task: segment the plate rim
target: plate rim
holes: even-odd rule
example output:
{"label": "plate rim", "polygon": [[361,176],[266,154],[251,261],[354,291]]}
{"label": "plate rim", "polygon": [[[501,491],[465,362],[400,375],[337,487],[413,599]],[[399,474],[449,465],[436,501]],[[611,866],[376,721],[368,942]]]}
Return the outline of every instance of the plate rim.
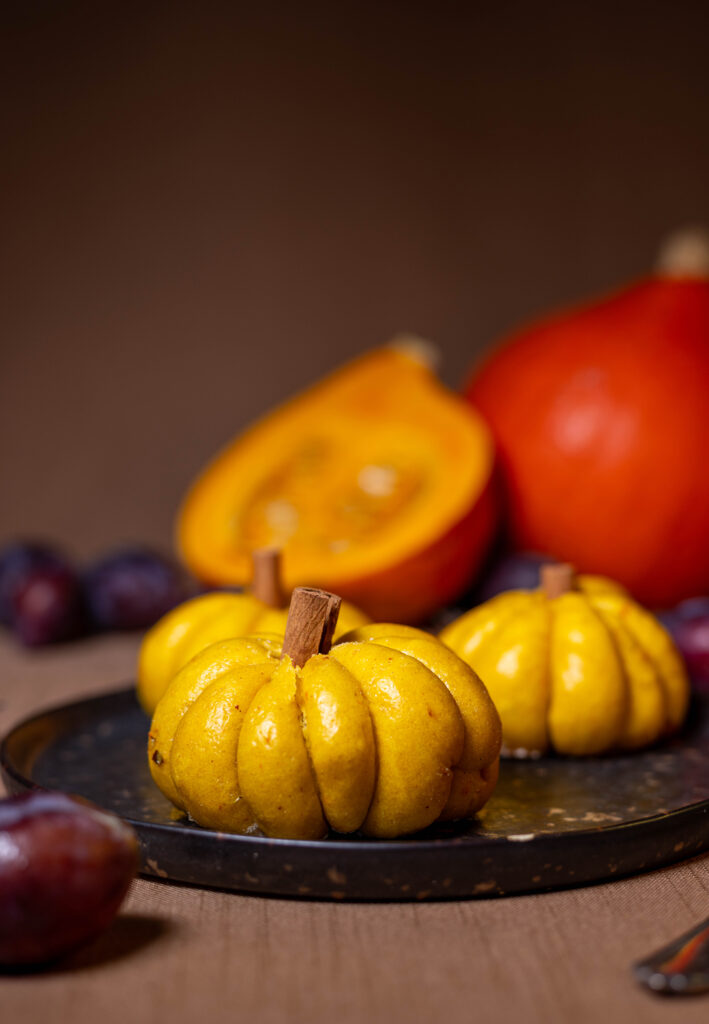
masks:
{"label": "plate rim", "polygon": [[[655,870],[709,852],[709,802],[708,798],[643,817],[569,830],[512,835],[459,834],[431,836],[423,835],[380,840],[359,836],[332,836],[316,840],[273,838],[258,834],[224,833],[182,821],[160,822],[119,814],[135,830],[141,849],[140,874],[151,879],[271,897],[377,902],[487,898],[545,892],[609,882]],[[133,684],[50,705],[16,721],[0,740],[0,771],[10,794],[47,789],[35,780],[11,748],[18,741],[31,765],[44,749],[35,738],[21,736],[48,720],[48,745],[61,729],[62,718],[75,725],[80,715],[94,720],[101,703],[119,703],[113,713],[140,709]],[[353,892],[332,884],[333,873],[338,863],[346,870]],[[518,855],[523,858],[527,869],[519,875]],[[306,875],[309,886],[296,884]]]}
{"label": "plate rim", "polygon": [[[168,832],[178,831],[190,835],[218,836],[220,841],[245,841],[289,848],[295,843],[300,848],[362,850],[404,849],[412,844],[433,851],[443,845],[461,845],[465,843],[506,844],[525,845],[536,841],[566,839],[572,835],[580,838],[607,835],[633,827],[656,824],[693,813],[709,813],[709,797],[675,809],[622,822],[614,822],[581,829],[535,833],[531,839],[524,841],[506,836],[483,836],[467,835],[417,839],[413,834],[399,839],[374,839],[364,836],[355,840],[344,837],[335,839],[327,838],[317,840],[270,837],[260,834],[222,832],[194,824],[190,825],[178,820],[173,823],[146,821],[140,818],[120,817],[133,826]],[[80,708],[112,699],[132,698],[140,708],[135,693],[135,683],[118,689],[109,690],[39,710],[16,722],[0,739],[0,769],[25,791],[46,789],[25,775],[9,759],[8,746],[15,738],[15,734],[47,717],[61,713],[68,715]]]}

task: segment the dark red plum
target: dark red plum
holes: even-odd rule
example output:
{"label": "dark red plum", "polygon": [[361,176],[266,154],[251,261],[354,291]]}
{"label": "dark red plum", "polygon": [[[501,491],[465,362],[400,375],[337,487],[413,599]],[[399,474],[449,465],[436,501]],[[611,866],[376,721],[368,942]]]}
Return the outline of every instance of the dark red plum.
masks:
{"label": "dark red plum", "polygon": [[14,967],[46,964],[88,942],[108,926],[118,909],[138,868],[138,847],[133,831],[116,817],[61,794],[38,792],[0,801],[0,964]]}
{"label": "dark red plum", "polygon": [[131,630],[147,628],[188,596],[184,574],[173,562],[154,552],[143,548],[126,548],[111,553],[90,567],[84,578],[84,593],[91,620],[96,628],[106,630]]}
{"label": "dark red plum", "polygon": [[35,569],[27,573],[16,586],[12,596],[10,625],[16,637],[25,645],[31,647],[54,643],[71,639],[81,634],[85,621],[80,581],[73,569],[65,565],[57,564]]}
{"label": "dark red plum", "polygon": [[46,543],[33,541],[22,542],[18,541],[6,545],[0,549],[0,623],[10,625],[12,617],[13,594],[29,574],[41,569],[70,568],[70,564],[66,557],[56,548]]}

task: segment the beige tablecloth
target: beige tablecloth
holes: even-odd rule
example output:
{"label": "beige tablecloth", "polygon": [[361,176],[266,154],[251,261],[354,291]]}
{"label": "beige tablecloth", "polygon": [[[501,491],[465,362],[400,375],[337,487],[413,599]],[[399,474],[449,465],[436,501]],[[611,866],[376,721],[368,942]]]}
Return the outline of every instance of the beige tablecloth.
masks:
{"label": "beige tablecloth", "polygon": [[[709,914],[709,857],[613,884],[542,895],[430,904],[343,904],[258,898],[137,879],[117,921],[101,939],[49,974],[0,977],[0,1020],[5,1024],[76,1024],[77,1020],[94,1024],[215,1022],[244,1020],[254,1024],[289,1020],[311,1024],[404,1021],[413,1024],[426,1021],[547,1024],[574,1024],[623,1022],[705,1024],[709,1015],[709,997],[662,999],[637,987],[628,969],[632,961],[657,947]],[[131,677],[138,640],[108,637],[26,655],[4,637],[0,643],[0,727],[4,731],[28,712],[73,698],[114,688]]]}

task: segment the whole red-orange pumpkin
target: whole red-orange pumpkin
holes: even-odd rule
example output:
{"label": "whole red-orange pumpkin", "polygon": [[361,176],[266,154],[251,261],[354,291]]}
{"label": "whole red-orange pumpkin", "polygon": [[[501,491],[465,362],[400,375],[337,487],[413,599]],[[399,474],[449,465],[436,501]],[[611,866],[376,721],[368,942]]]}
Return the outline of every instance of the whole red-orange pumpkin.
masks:
{"label": "whole red-orange pumpkin", "polygon": [[709,590],[709,242],[696,236],[676,237],[666,251],[656,274],[614,295],[535,324],[513,336],[472,374],[465,394],[486,415],[497,441],[508,494],[512,534],[518,545],[572,562],[579,570],[607,575],[626,585],[641,601],[660,607]]}

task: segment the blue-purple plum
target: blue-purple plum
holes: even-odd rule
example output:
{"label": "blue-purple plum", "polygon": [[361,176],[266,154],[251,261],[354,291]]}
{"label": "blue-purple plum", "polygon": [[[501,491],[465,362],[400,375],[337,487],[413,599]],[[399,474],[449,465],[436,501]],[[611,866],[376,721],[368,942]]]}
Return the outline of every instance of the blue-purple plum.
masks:
{"label": "blue-purple plum", "polygon": [[147,628],[188,596],[184,574],[173,562],[159,554],[144,548],[124,548],[111,553],[90,567],[84,577],[84,593],[91,621],[96,628],[104,630],[134,630]]}
{"label": "blue-purple plum", "polygon": [[689,674],[696,689],[709,693],[709,597],[697,597],[685,601],[674,608],[661,613],[659,617],[671,633],[686,663]]}
{"label": "blue-purple plum", "polygon": [[477,603],[482,603],[503,592],[515,589],[533,589],[539,586],[540,569],[543,565],[553,561],[550,557],[532,553],[512,553],[504,555],[494,562],[477,587],[475,595]]}

